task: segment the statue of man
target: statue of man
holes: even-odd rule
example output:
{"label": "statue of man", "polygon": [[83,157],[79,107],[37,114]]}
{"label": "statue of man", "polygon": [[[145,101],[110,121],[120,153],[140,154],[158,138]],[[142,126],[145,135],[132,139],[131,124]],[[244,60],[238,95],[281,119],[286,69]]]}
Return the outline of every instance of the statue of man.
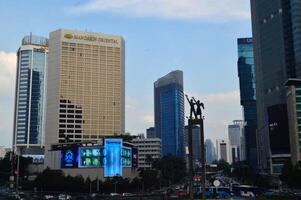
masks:
{"label": "statue of man", "polygon": [[[198,100],[196,101],[194,97],[191,98],[193,99],[195,104],[197,105],[196,118],[199,119],[203,118],[202,117],[202,109],[204,109],[204,104],[202,103]],[[198,117],[199,115],[199,118]]]}
{"label": "statue of man", "polygon": [[186,93],[185,97],[186,95],[187,100],[190,105],[190,118],[191,120],[194,114],[194,117],[196,117],[195,106],[196,105],[193,99],[189,99],[188,95]]}

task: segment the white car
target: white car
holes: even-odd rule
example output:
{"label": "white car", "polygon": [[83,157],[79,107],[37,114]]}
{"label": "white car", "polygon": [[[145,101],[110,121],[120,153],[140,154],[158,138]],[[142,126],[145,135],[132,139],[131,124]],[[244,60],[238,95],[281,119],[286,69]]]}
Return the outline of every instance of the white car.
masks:
{"label": "white car", "polygon": [[59,200],[71,200],[72,199],[71,195],[64,194],[60,194],[58,197]]}

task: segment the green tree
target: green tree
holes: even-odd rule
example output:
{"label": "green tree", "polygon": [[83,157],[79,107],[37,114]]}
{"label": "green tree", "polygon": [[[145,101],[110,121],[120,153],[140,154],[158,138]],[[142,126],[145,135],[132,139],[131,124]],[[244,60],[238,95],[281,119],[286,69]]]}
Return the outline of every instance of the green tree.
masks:
{"label": "green tree", "polygon": [[186,174],[186,170],[185,163],[181,158],[170,155],[166,155],[160,159],[155,160],[153,164],[153,167],[158,170],[160,171],[161,180],[163,184],[167,186],[182,181]]}
{"label": "green tree", "polygon": [[212,161],[214,162],[212,163],[217,165],[217,169],[218,171],[222,171],[224,173],[222,174],[229,175],[231,171],[231,167],[229,163],[222,159],[218,161]]}

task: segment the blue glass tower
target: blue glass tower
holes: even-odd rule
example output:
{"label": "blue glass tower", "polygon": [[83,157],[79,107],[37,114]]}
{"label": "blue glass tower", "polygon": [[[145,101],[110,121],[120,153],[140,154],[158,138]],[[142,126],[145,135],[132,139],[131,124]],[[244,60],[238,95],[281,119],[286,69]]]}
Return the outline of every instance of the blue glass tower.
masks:
{"label": "blue glass tower", "polygon": [[154,83],[154,95],[155,117],[155,132],[157,137],[161,138],[162,142],[162,154],[165,155],[169,154],[180,157],[183,157],[183,145],[184,123],[184,105],[183,82],[183,72],[178,70],[174,71],[159,79]]}
{"label": "blue glass tower", "polygon": [[28,150],[32,148],[41,149],[44,144],[43,140],[44,118],[45,80],[45,75],[47,63],[48,49],[48,39],[41,37],[31,35],[23,38],[22,44],[17,53],[17,68],[16,81],[15,102],[14,131],[13,146],[15,150],[21,151],[22,154],[31,154],[34,152]]}
{"label": "blue glass tower", "polygon": [[245,144],[245,153],[247,162],[254,168],[257,168],[257,157],[256,138],[257,116],[256,99],[255,74],[255,70],[253,48],[253,42],[252,38],[238,38],[238,72],[240,87],[240,92],[241,104],[243,108],[244,120],[245,124],[244,128]]}

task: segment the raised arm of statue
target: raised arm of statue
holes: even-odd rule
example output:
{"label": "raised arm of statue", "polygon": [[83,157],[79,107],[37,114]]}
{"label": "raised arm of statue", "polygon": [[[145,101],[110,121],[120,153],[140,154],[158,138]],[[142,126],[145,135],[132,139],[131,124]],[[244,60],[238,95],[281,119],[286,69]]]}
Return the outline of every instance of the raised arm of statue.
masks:
{"label": "raised arm of statue", "polygon": [[192,99],[193,99],[196,104],[197,102],[193,96]]}
{"label": "raised arm of statue", "polygon": [[188,95],[187,94],[185,95],[187,100],[189,103],[190,105],[190,101]]}

